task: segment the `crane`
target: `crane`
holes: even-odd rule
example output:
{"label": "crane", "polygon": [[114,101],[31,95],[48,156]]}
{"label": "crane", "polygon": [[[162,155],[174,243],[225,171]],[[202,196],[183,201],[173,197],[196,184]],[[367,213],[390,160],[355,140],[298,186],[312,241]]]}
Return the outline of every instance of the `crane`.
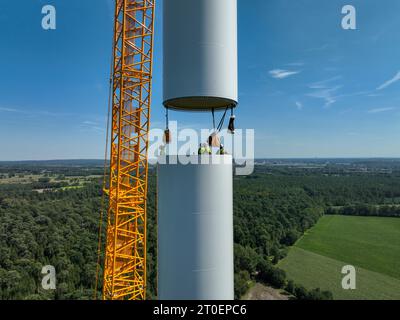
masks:
{"label": "crane", "polygon": [[[150,113],[151,103],[155,0],[115,0],[112,68],[111,75],[110,107],[109,117],[111,117],[110,139],[110,158],[108,176],[108,187],[104,186],[104,193],[108,199],[106,237],[104,255],[103,288],[102,299],[107,300],[144,300],[146,296],[146,211],[148,176],[148,138],[150,123]],[[99,238],[99,255],[102,242]],[[97,292],[97,278],[95,291]]]}

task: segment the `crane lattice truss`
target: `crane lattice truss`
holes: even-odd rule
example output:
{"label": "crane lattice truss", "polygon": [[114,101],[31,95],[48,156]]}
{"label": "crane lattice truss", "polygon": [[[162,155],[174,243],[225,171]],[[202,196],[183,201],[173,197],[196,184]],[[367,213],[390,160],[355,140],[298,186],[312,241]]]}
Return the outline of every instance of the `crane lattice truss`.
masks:
{"label": "crane lattice truss", "polygon": [[145,299],[146,293],[146,213],[148,158],[147,152],[150,114],[154,18],[155,0],[116,0],[113,53],[113,81],[111,137],[110,178],[108,193],[108,216],[103,288],[103,299],[110,300],[140,300]]}

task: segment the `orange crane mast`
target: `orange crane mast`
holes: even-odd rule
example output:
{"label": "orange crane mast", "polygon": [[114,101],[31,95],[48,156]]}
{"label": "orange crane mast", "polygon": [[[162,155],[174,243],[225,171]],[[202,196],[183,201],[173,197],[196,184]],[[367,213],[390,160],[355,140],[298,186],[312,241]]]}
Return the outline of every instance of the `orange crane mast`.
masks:
{"label": "orange crane mast", "polygon": [[113,43],[112,87],[111,118],[111,126],[109,186],[105,193],[108,199],[106,240],[104,258],[103,292],[102,298],[106,300],[144,300],[146,296],[146,213],[148,178],[148,138],[150,122],[151,91],[153,52],[155,0],[115,0],[115,16]]}

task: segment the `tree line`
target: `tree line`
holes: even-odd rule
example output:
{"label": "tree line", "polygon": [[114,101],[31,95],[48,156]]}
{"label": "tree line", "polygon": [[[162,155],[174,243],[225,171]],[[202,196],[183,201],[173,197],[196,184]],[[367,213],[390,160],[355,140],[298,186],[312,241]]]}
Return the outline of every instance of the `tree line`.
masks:
{"label": "tree line", "polygon": [[[288,279],[283,271],[276,267],[277,262],[286,256],[288,249],[324,214],[399,215],[400,176],[370,174],[362,175],[342,175],[286,169],[273,170],[267,167],[257,167],[255,173],[248,177],[234,177],[235,298],[240,298],[254,281],[283,289],[297,299],[330,299],[332,294],[316,289],[309,291]],[[35,184],[0,184],[0,299],[92,299],[96,271],[99,216],[102,192],[102,179],[96,179],[79,189],[59,189],[40,193],[34,192]],[[156,204],[156,181],[155,170],[151,170],[149,178],[148,217],[147,291],[149,300],[157,298],[156,277],[157,273]],[[44,291],[41,287],[41,270],[44,265],[54,265],[57,273],[57,288],[53,291]],[[54,174],[70,175],[65,168]],[[49,180],[40,180],[41,186],[50,184]],[[80,170],[74,168],[74,176]]]}

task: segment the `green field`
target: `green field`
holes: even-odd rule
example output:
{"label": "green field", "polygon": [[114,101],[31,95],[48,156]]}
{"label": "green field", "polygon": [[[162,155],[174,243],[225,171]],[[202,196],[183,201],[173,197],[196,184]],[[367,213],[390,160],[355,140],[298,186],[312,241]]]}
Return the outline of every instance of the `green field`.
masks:
{"label": "green field", "polygon": [[[286,271],[289,279],[293,279],[296,283],[301,284],[310,289],[318,287],[322,289],[331,291],[336,299],[400,299],[400,219],[394,218],[324,216],[317,225],[302,237],[290,251],[287,257],[279,263],[279,267]],[[357,290],[342,290],[341,284],[342,276],[341,271],[342,267],[349,264],[355,266],[357,271]]]}

